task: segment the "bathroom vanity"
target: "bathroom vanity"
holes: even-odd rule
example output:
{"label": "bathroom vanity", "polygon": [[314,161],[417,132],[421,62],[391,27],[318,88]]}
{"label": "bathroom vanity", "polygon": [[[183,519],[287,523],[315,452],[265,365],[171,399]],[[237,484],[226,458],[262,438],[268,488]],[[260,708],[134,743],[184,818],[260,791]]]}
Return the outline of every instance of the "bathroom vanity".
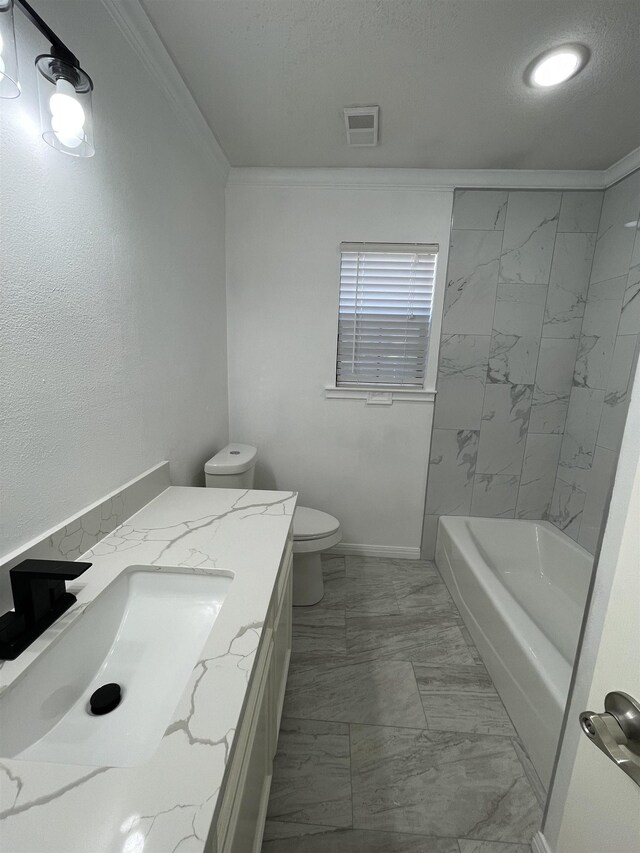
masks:
{"label": "bathroom vanity", "polygon": [[[0,727],[11,735],[0,737],[0,836],[3,850],[28,853],[165,853],[176,849],[212,853],[251,853],[260,849],[291,649],[292,521],[296,498],[294,493],[169,487],[81,555],[93,565],[69,588],[78,602],[16,659],[0,666]],[[118,681],[123,681],[123,702],[108,715],[91,717],[86,710],[90,694],[101,681]],[[197,624],[205,610],[212,622],[197,641]]]}

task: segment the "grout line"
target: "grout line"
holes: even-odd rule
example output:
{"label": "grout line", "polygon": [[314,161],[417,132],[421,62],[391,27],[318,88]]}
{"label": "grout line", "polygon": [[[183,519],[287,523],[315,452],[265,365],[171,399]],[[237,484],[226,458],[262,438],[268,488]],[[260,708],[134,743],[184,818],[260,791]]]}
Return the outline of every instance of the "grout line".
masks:
{"label": "grout line", "polygon": [[[416,833],[406,829],[401,830],[397,829],[372,828],[363,826],[353,827],[348,827],[325,824],[314,822],[291,821],[281,818],[269,819],[273,823],[285,824],[298,823],[302,826],[307,827],[311,827],[316,826],[332,830],[336,832],[353,830],[365,832],[375,835],[409,835],[418,840],[423,839],[426,841],[439,841],[448,840],[458,844],[458,839],[454,836],[449,835],[441,836],[432,834]],[[312,838],[314,834],[302,833],[300,835],[292,836],[288,838],[295,839]],[[489,842],[485,839],[483,844],[493,844],[498,843],[511,846],[519,844],[517,842]],[[288,839],[274,839],[274,841],[283,841]],[[341,850],[340,853],[349,853],[345,850]],[[388,849],[385,853],[392,853]],[[335,848],[330,848],[333,853]],[[474,841],[479,839],[469,839]],[[316,833],[319,835],[323,833]]]}
{"label": "grout line", "polygon": [[[291,722],[317,722],[332,725],[343,725],[349,727],[349,738],[351,726],[361,726],[370,728],[399,729],[418,732],[422,732],[427,730],[426,726],[421,728],[414,725],[406,725],[400,724],[363,722],[356,720],[352,720],[348,721],[332,719],[323,719],[318,717],[292,716],[283,716],[283,721],[287,720]],[[508,738],[513,738],[513,735],[509,735]]]}
{"label": "grout line", "polygon": [[351,829],[354,825],[354,805],[353,782],[353,756],[351,732],[351,724],[349,724],[348,730],[349,752],[349,774],[351,797]]}

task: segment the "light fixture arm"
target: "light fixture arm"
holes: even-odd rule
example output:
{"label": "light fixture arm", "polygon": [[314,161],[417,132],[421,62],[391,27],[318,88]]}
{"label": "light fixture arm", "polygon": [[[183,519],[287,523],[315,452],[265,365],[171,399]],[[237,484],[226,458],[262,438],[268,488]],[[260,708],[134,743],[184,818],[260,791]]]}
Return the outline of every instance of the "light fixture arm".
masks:
{"label": "light fixture arm", "polygon": [[51,43],[51,53],[55,58],[59,59],[75,68],[80,68],[80,64],[78,59],[26,0],[14,0],[15,5],[19,6],[25,15],[30,21],[45,37]]}

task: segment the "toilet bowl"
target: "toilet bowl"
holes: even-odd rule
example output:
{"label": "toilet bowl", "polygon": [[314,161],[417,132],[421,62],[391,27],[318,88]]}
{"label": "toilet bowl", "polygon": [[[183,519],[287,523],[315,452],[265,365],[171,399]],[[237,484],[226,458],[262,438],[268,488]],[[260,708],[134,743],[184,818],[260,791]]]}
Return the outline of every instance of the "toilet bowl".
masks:
{"label": "toilet bowl", "polygon": [[340,542],[342,537],[339,521],[329,514],[299,505],[294,512],[293,525],[293,552],[294,556],[293,573],[293,606],[308,606],[318,603],[324,595],[324,589],[320,553]]}
{"label": "toilet bowl", "polygon": [[[293,519],[293,606],[308,606],[318,603],[324,595],[324,589],[320,553],[341,541],[342,535],[339,521],[325,512],[297,505]],[[255,447],[242,444],[229,444],[204,464],[206,486],[212,488],[253,488],[257,451]]]}

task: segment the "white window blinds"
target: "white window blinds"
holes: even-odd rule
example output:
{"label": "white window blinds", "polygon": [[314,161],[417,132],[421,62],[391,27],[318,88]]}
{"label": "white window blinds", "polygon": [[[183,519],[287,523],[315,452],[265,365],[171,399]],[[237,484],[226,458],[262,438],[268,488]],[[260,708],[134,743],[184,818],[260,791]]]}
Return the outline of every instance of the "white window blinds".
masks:
{"label": "white window blinds", "polygon": [[341,245],[340,289],[336,380],[337,386],[357,385],[423,386],[425,374],[438,245],[345,243]]}

